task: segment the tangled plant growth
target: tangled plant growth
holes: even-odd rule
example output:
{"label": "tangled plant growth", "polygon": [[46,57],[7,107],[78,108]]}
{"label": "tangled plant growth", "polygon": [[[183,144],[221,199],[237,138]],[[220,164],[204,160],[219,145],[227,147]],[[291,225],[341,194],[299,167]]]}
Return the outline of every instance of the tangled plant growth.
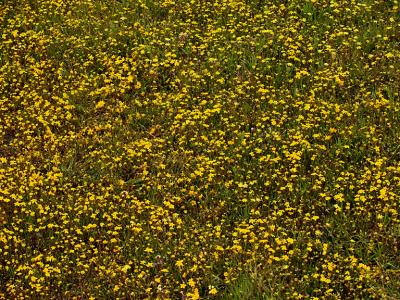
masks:
{"label": "tangled plant growth", "polygon": [[187,0],[13,0],[0,3],[0,298],[11,299],[283,299],[317,299],[400,298],[399,218],[400,192],[400,18],[398,1],[376,0],[289,0],[217,0],[209,1]]}

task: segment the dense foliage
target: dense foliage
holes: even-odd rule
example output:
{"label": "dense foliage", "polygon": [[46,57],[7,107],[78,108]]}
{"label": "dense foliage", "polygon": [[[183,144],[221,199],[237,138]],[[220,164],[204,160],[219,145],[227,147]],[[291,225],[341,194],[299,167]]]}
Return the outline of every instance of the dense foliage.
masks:
{"label": "dense foliage", "polygon": [[400,71],[400,18],[398,1],[376,0],[289,0],[164,0],[2,0],[0,8],[0,298],[11,299],[271,299],[319,299],[400,298]]}

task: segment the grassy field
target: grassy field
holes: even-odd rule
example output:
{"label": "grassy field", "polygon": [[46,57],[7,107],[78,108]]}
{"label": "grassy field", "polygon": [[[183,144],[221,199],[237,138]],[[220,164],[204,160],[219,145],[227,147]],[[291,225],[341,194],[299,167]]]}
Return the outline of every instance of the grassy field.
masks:
{"label": "grassy field", "polygon": [[288,0],[0,0],[0,299],[400,299],[400,9],[396,0]]}

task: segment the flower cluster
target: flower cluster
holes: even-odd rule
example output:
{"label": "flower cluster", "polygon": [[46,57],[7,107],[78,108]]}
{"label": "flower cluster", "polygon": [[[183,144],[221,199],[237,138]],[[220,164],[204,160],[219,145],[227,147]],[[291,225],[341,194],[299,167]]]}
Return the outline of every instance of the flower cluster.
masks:
{"label": "flower cluster", "polygon": [[0,299],[255,299],[268,297],[282,299],[325,299],[400,298],[400,96],[400,14],[397,0],[305,0],[215,0],[211,1],[191,0],[17,0],[0,2]]}

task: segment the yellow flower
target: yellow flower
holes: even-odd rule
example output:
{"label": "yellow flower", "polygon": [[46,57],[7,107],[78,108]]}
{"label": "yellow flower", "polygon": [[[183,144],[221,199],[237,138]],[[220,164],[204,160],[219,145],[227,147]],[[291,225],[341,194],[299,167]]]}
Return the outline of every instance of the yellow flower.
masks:
{"label": "yellow flower", "polygon": [[193,300],[197,300],[201,298],[200,297],[198,289],[196,289],[198,288],[194,289],[193,293],[189,293],[189,295],[188,293],[189,299]]}
{"label": "yellow flower", "polygon": [[135,87],[136,89],[140,89],[142,85],[141,84],[139,81],[137,83],[136,81]]}
{"label": "yellow flower", "polygon": [[183,260],[179,260],[174,264],[178,267],[183,267]]}
{"label": "yellow flower", "polygon": [[126,265],[124,266],[123,266],[121,270],[125,273],[127,273],[130,268],[131,270],[131,266],[130,265]]}
{"label": "yellow flower", "polygon": [[191,288],[192,286],[192,288],[196,285],[195,281],[191,278],[192,279],[189,279],[188,283]]}
{"label": "yellow flower", "polygon": [[214,295],[217,294],[217,289],[215,287],[211,286],[209,286],[209,293],[210,295]]}
{"label": "yellow flower", "polygon": [[144,251],[148,253],[153,253],[154,252],[152,248],[148,247],[144,250]]}
{"label": "yellow flower", "polygon": [[100,109],[105,106],[105,101],[102,100],[98,102],[95,107],[96,109]]}

